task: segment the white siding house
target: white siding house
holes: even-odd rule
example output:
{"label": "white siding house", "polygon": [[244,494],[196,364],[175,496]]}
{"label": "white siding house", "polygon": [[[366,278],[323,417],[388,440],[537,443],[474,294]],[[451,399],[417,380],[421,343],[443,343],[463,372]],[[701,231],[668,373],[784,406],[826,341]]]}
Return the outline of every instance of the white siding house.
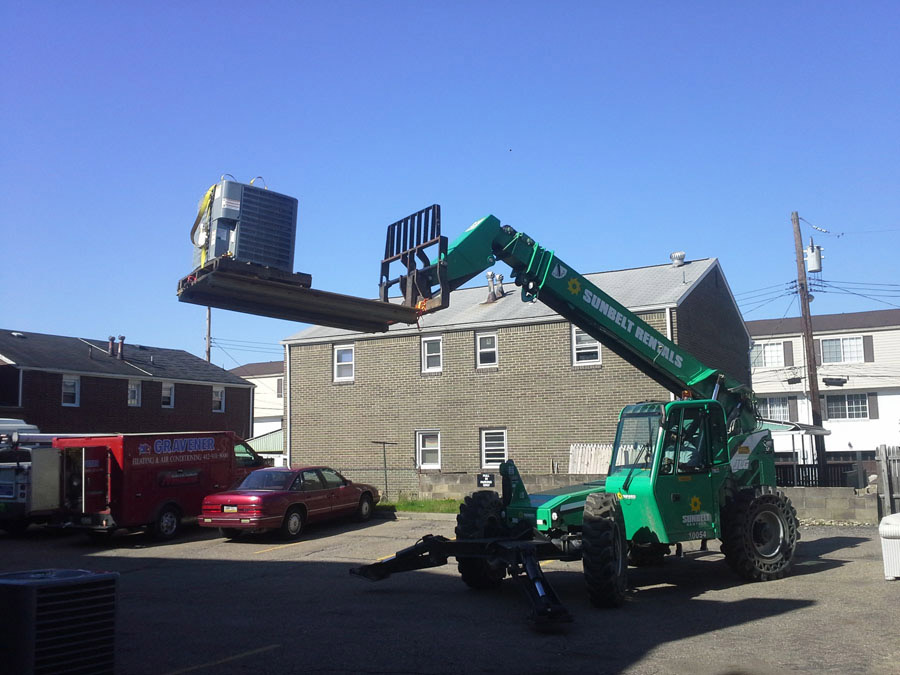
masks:
{"label": "white siding house", "polygon": [[253,401],[253,423],[252,436],[257,437],[282,428],[284,409],[284,365],[282,361],[275,361],[248,364],[228,371],[255,385]]}
{"label": "white siding house", "polygon": [[[813,333],[823,424],[831,433],[824,438],[827,453],[862,452],[869,456],[880,445],[900,445],[900,310],[879,311],[813,316]],[[764,417],[812,424],[812,418],[807,391],[808,384],[801,318],[788,318],[779,320],[749,321],[747,326],[754,342],[751,352],[752,383]],[[801,451],[799,441],[789,436],[775,434],[775,452]]]}

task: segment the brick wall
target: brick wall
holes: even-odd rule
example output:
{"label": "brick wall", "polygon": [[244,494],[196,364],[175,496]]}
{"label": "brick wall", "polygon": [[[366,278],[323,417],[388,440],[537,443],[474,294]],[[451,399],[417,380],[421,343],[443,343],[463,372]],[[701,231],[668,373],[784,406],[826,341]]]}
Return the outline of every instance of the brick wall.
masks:
{"label": "brick wall", "polygon": [[718,268],[713,268],[677,309],[678,322],[676,342],[707,366],[722,370],[743,383],[750,384],[751,380],[749,360],[750,341],[744,326],[743,320],[734,304],[725,282]]}
{"label": "brick wall", "polygon": [[243,437],[249,437],[250,403],[250,389],[226,386],[225,413],[212,413],[211,385],[175,383],[175,408],[161,408],[161,382],[142,380],[141,407],[128,407],[127,402],[128,379],[80,376],[80,404],[76,407],[61,406],[62,375],[43,371],[24,371],[22,383],[22,407],[0,406],[0,416],[24,419],[46,433],[89,433],[104,432],[115,433],[173,431],[211,431],[230,430]]}
{"label": "brick wall", "polygon": [[[420,336],[363,338],[355,341],[355,381],[347,384],[332,382],[332,344],[290,345],[291,429],[291,464],[324,463],[339,467],[351,479],[369,481],[383,487],[383,448],[371,441],[391,441],[386,448],[391,498],[399,491],[417,495],[427,474],[466,474],[465,481],[474,482],[474,474],[481,472],[480,429],[506,428],[509,454],[523,474],[551,474],[555,465],[562,474],[568,471],[569,446],[573,443],[612,442],[618,414],[623,405],[649,399],[668,400],[668,392],[603,347],[601,366],[572,367],[570,323],[558,322],[498,328],[499,367],[476,370],[474,331],[443,332],[443,371],[439,374],[421,374]],[[440,430],[441,470],[419,472],[415,470],[415,430]],[[665,314],[659,313],[640,317],[665,334]]]}

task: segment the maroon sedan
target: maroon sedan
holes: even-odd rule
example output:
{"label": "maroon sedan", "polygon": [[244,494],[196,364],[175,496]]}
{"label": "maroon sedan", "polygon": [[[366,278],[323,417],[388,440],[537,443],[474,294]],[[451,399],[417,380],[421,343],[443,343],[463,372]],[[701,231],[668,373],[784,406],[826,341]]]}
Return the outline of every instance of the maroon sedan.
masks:
{"label": "maroon sedan", "polygon": [[225,537],[233,538],[244,532],[279,530],[283,538],[294,539],[300,535],[306,523],[353,515],[362,522],[371,518],[374,506],[381,499],[376,487],[350,481],[331,468],[318,466],[295,469],[285,468],[262,468],[249,473],[235,490],[212,494],[204,498],[199,523],[202,527],[217,527]]}

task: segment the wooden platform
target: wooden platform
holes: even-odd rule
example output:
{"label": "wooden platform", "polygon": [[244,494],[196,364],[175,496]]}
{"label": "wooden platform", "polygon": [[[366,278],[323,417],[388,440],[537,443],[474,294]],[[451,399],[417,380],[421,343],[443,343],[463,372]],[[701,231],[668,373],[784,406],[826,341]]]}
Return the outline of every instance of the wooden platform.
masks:
{"label": "wooden platform", "polygon": [[416,323],[416,309],[405,306],[324,291],[311,288],[311,275],[299,273],[293,274],[251,263],[243,263],[230,258],[217,258],[179,281],[177,293],[180,301],[205,306],[280,319],[366,332],[384,332],[394,323]]}

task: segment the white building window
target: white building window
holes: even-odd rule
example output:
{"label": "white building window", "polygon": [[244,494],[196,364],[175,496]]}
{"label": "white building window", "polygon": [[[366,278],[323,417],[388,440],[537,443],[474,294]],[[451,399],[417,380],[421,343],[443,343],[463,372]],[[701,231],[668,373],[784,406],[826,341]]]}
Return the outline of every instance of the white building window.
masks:
{"label": "white building window", "polygon": [[758,406],[758,411],[761,417],[772,420],[786,421],[790,419],[790,413],[788,399],[787,397],[762,397],[757,400]]}
{"label": "white building window", "polygon": [[276,398],[283,398],[283,384],[284,378],[279,376],[276,381]]}
{"label": "white building window", "polygon": [[73,375],[63,375],[62,382],[62,389],[61,406],[76,407],[80,405],[80,377]]}
{"label": "white building window", "polygon": [[492,469],[499,468],[500,463],[507,460],[508,456],[507,439],[507,433],[505,429],[483,429],[481,432],[481,453],[482,467]]}
{"label": "white building window", "polygon": [[601,364],[600,347],[600,343],[586,332],[572,325],[572,364],[576,366],[580,365]]}
{"label": "white building window", "polygon": [[476,364],[477,368],[496,367],[498,364],[498,356],[497,333],[478,333],[476,336]]}
{"label": "white building window", "polygon": [[422,338],[421,343],[421,350],[422,372],[442,372],[442,337],[432,337],[430,338]]}
{"label": "white building window", "polygon": [[864,361],[863,340],[861,336],[850,337],[821,340],[822,358],[822,363],[858,363]]}
{"label": "white building window", "polygon": [[867,394],[847,394],[845,395],[826,395],[826,413],[828,419],[866,419],[869,415]]}
{"label": "white building window", "polygon": [[416,462],[418,467],[422,469],[440,469],[441,464],[440,459],[440,432],[435,430],[416,431],[416,449],[417,455]]}
{"label": "white building window", "polygon": [[352,345],[335,345],[333,353],[333,378],[335,382],[349,382],[354,380],[354,357],[355,347]]}
{"label": "white building window", "polygon": [[751,367],[784,367],[784,348],[782,342],[765,343],[754,344],[751,349]]}
{"label": "white building window", "polygon": [[162,382],[161,401],[161,407],[166,408],[174,408],[175,404],[175,386],[174,382]]}
{"label": "white building window", "polygon": [[127,403],[129,407],[141,407],[141,390],[142,388],[140,380],[128,380]]}
{"label": "white building window", "polygon": [[212,412],[225,412],[225,390],[224,386],[212,386]]}

